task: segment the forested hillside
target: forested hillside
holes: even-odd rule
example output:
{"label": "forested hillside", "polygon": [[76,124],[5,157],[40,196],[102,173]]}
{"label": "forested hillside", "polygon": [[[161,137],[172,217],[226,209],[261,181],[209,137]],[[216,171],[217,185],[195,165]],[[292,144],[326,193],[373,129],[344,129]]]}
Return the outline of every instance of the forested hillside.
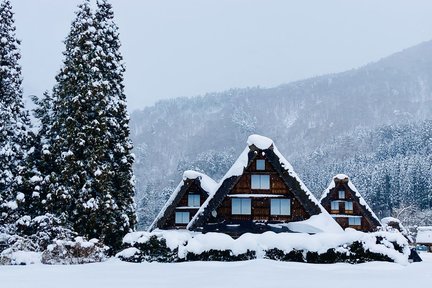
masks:
{"label": "forested hillside", "polygon": [[[431,142],[417,137],[428,137],[428,132],[424,130],[431,125],[424,121],[432,118],[432,42],[425,42],[369,65],[342,73],[317,77],[268,89],[258,88],[237,89],[190,98],[180,98],[159,102],[155,105],[132,114],[131,125],[136,157],[135,171],[137,178],[138,208],[141,226],[147,226],[181,178],[181,172],[186,169],[198,169],[217,179],[221,177],[244,147],[248,134],[257,133],[272,138],[306,183],[314,193],[320,194],[331,178],[332,174],[341,172],[349,174],[368,199],[375,197],[373,206],[380,209],[382,215],[386,215],[400,205],[413,202],[421,208],[428,208],[430,200],[423,200],[431,193],[429,181],[419,181],[430,177],[430,160],[427,153],[431,148]],[[421,145],[421,147],[408,144],[411,140]]]}
{"label": "forested hillside", "polygon": [[[306,157],[292,159],[297,169],[306,181],[310,189],[317,192],[322,191],[329,183],[331,176],[341,172],[352,175],[352,179],[369,200],[371,205],[380,217],[389,216],[391,212],[401,207],[412,207],[411,212],[432,208],[432,121],[428,120],[420,123],[383,126],[373,130],[359,129],[343,136],[332,138],[330,143],[322,145]],[[432,224],[431,219],[428,224]]]}

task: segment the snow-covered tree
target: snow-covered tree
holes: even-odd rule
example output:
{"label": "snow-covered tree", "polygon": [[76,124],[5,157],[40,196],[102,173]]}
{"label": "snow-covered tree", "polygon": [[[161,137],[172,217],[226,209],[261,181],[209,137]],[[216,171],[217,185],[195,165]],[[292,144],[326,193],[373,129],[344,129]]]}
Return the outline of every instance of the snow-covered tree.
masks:
{"label": "snow-covered tree", "polygon": [[2,224],[13,224],[23,212],[20,207],[22,203],[26,201],[23,191],[26,179],[24,179],[26,173],[25,164],[26,158],[29,148],[29,136],[28,129],[30,125],[28,113],[24,108],[23,98],[21,67],[19,63],[21,56],[19,47],[21,42],[16,38],[15,30],[14,17],[11,4],[9,0],[3,0],[0,4],[0,219]]}
{"label": "snow-covered tree", "polygon": [[115,247],[120,247],[122,237],[136,226],[136,219],[134,197],[134,177],[132,167],[134,161],[134,157],[131,151],[133,147],[130,139],[129,118],[123,84],[125,68],[124,69],[123,58],[120,52],[120,44],[118,28],[114,21],[114,14],[111,4],[105,0],[101,0],[97,2],[97,10],[95,14],[95,25],[97,29],[97,46],[102,60],[100,70],[102,77],[105,98],[107,102],[106,112],[108,120],[107,123],[107,132],[109,139],[108,147],[105,155],[111,170],[109,175],[110,189],[106,191],[104,201],[103,222],[105,242]]}
{"label": "snow-covered tree", "polygon": [[47,205],[48,211],[56,215],[63,216],[71,223],[79,234],[97,238],[100,227],[97,222],[97,212],[101,204],[104,191],[107,167],[103,160],[108,141],[106,137],[106,103],[101,87],[101,75],[96,62],[100,60],[95,42],[96,32],[93,21],[93,14],[91,10],[89,1],[85,1],[79,7],[69,35],[65,41],[66,47],[64,65],[56,78],[57,82],[53,92],[53,121],[50,134],[54,139],[53,144],[50,149],[55,162],[55,168],[52,175],[50,191],[47,197]]}
{"label": "snow-covered tree", "polygon": [[53,122],[50,129],[49,135],[53,140],[49,150],[54,160],[54,168],[50,177],[50,192],[47,196],[48,211],[69,220],[78,234],[91,238],[96,237],[102,239],[104,243],[114,248],[120,247],[122,237],[135,226],[135,216],[133,176],[132,170],[133,156],[131,152],[132,146],[129,137],[128,118],[122,80],[124,69],[120,53],[117,28],[114,23],[111,6],[105,1],[98,2],[98,9],[95,15],[90,8],[90,2],[86,0],[79,7],[69,35],[65,41],[66,47],[64,65],[56,78],[57,82],[53,92]]}
{"label": "snow-covered tree", "polygon": [[27,162],[27,166],[30,170],[29,181],[32,189],[31,198],[31,206],[27,208],[33,211],[32,215],[38,216],[43,215],[47,212],[45,205],[50,183],[50,176],[55,166],[49,149],[52,145],[53,139],[50,135],[51,128],[53,120],[52,115],[52,104],[53,100],[51,95],[46,91],[41,99],[33,94],[32,99],[36,107],[33,111],[35,117],[39,122],[39,128],[37,133],[34,138],[33,151],[29,156]]}

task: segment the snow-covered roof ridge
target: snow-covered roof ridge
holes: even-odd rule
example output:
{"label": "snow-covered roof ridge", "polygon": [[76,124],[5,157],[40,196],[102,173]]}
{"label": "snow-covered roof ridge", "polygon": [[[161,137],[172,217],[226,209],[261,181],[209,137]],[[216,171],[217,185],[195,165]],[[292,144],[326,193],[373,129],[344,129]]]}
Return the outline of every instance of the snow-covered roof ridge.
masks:
{"label": "snow-covered roof ridge", "polygon": [[191,179],[198,179],[200,182],[201,188],[210,195],[213,194],[218,186],[217,182],[207,175],[193,170],[186,170],[183,174],[183,180]]}
{"label": "snow-covered roof ridge", "polygon": [[432,226],[421,226],[417,227],[417,230],[420,231],[432,231]]}
{"label": "snow-covered roof ridge", "polygon": [[202,189],[210,196],[214,194],[219,184],[210,177],[203,173],[192,170],[186,170],[183,174],[182,179],[169,198],[165,204],[162,208],[157,216],[149,227],[149,231],[155,229],[158,222],[164,215],[167,209],[167,208],[171,206],[181,190],[184,185],[186,180],[192,180],[197,179],[199,182]]}
{"label": "snow-covered roof ridge", "polygon": [[272,144],[273,146],[274,144],[273,140],[267,137],[256,134],[253,134],[248,137],[247,142],[248,146],[252,146],[253,145],[259,149],[263,150],[271,148]]}
{"label": "snow-covered roof ridge", "polygon": [[432,226],[419,226],[417,229],[416,243],[419,244],[428,244],[432,243]]}
{"label": "snow-covered roof ridge", "polygon": [[285,171],[299,183],[300,187],[305,193],[309,200],[318,207],[321,216],[327,219],[330,223],[334,222],[335,226],[339,227],[339,225],[333,220],[329,214],[301,180],[294,170],[292,166],[278,150],[273,140],[267,137],[255,134],[248,136],[247,142],[247,146],[218,184],[215,193],[209,196],[191,220],[187,226],[187,229],[192,229],[198,219],[205,211],[209,204],[213,200],[217,193],[217,191],[224,183],[228,179],[234,176],[241,176],[249,163],[249,153],[253,147],[263,150],[271,149],[278,158],[281,166]]}
{"label": "snow-covered roof ridge", "polygon": [[335,188],[336,186],[336,181],[339,180],[343,180],[347,181],[347,184],[350,189],[354,192],[359,201],[359,204],[363,206],[371,215],[374,218],[379,222],[377,223],[382,223],[364,199],[361,194],[356,187],[352,182],[348,176],[344,174],[336,174],[332,179],[328,187],[324,190],[320,199],[320,202],[325,198],[327,197],[331,189]]}

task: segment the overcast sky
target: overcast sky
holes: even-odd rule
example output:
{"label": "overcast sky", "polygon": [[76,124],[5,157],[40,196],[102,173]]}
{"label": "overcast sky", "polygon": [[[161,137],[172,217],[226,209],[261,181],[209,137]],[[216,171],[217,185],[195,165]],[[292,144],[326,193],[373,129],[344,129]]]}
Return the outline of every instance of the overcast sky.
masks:
{"label": "overcast sky", "polygon": [[[338,72],[363,65],[413,45],[432,39],[432,1],[428,0],[315,0],[160,0],[112,0],[121,34],[122,47],[127,69],[125,83],[130,111],[154,104],[157,100],[182,96],[191,96],[234,88],[253,86],[271,87],[284,83],[326,73]],[[82,0],[11,0],[15,11],[18,37],[23,40],[22,47],[25,95],[40,94],[46,89],[50,90],[54,83],[54,77],[61,66],[63,46],[62,42],[68,33],[77,6]]]}

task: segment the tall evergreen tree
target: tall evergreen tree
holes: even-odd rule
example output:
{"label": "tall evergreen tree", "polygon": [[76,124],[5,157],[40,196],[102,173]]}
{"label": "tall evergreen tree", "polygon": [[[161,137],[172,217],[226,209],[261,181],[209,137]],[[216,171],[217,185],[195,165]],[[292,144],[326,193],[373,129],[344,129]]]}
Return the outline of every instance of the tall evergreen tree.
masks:
{"label": "tall evergreen tree", "polygon": [[21,57],[19,46],[21,42],[16,38],[15,31],[14,16],[12,11],[12,7],[9,0],[3,0],[0,4],[0,221],[2,224],[13,223],[22,214],[20,210],[21,203],[25,202],[25,195],[22,191],[24,182],[26,157],[29,147],[29,136],[28,129],[30,125],[28,113],[24,108],[24,104],[22,98],[22,82],[21,67],[18,62]]}
{"label": "tall evergreen tree", "polygon": [[117,28],[114,23],[111,6],[105,1],[98,3],[98,10],[95,16],[91,11],[89,1],[85,0],[80,6],[70,32],[65,42],[66,46],[64,64],[56,78],[57,82],[53,92],[53,121],[48,135],[53,139],[50,151],[54,160],[54,168],[51,173],[50,187],[46,206],[51,213],[64,216],[73,226],[76,233],[89,237],[97,237],[113,248],[118,248],[124,234],[130,231],[135,224],[135,209],[133,199],[134,190],[132,169],[133,157],[130,151],[132,147],[129,137],[128,118],[122,81],[124,69],[120,53]]}
{"label": "tall evergreen tree", "polygon": [[105,195],[104,205],[105,207],[103,213],[104,217],[102,225],[105,229],[104,233],[108,243],[110,243],[115,247],[119,247],[123,235],[133,229],[136,224],[136,219],[134,197],[134,177],[132,167],[134,159],[132,152],[132,144],[129,136],[130,132],[129,127],[129,116],[127,111],[126,98],[124,92],[123,75],[125,71],[123,60],[120,50],[121,44],[120,44],[118,28],[114,21],[114,16],[112,5],[105,0],[99,0],[97,3],[97,10],[95,14],[95,25],[97,28],[98,34],[97,44],[101,51],[100,56],[102,58],[100,70],[102,74],[105,91],[104,92],[107,103],[107,127],[109,138],[108,148],[106,151],[106,156],[110,164],[111,169],[109,177],[109,190]]}
{"label": "tall evergreen tree", "polygon": [[47,196],[47,191],[49,191],[50,180],[50,176],[53,170],[54,165],[50,149],[53,142],[53,138],[50,134],[53,121],[52,114],[53,97],[46,91],[41,99],[33,94],[32,99],[36,107],[33,111],[35,118],[39,120],[39,129],[37,133],[34,137],[33,146],[33,153],[30,154],[27,161],[27,167],[30,168],[29,182],[32,200],[29,205],[28,209],[32,210],[32,215],[42,215],[46,213],[45,205]]}
{"label": "tall evergreen tree", "polygon": [[105,110],[106,102],[104,98],[98,62],[100,58],[94,42],[96,38],[96,31],[93,21],[93,15],[90,8],[89,1],[85,1],[79,7],[69,35],[65,41],[66,47],[64,65],[56,79],[57,83],[54,89],[53,115],[54,119],[50,134],[55,140],[51,148],[52,153],[55,160],[55,168],[52,176],[50,192],[47,198],[47,207],[49,211],[57,215],[63,215],[72,224],[78,233],[89,237],[99,237],[100,226],[97,225],[97,212],[103,198],[105,183],[106,166],[103,155],[107,147]]}

